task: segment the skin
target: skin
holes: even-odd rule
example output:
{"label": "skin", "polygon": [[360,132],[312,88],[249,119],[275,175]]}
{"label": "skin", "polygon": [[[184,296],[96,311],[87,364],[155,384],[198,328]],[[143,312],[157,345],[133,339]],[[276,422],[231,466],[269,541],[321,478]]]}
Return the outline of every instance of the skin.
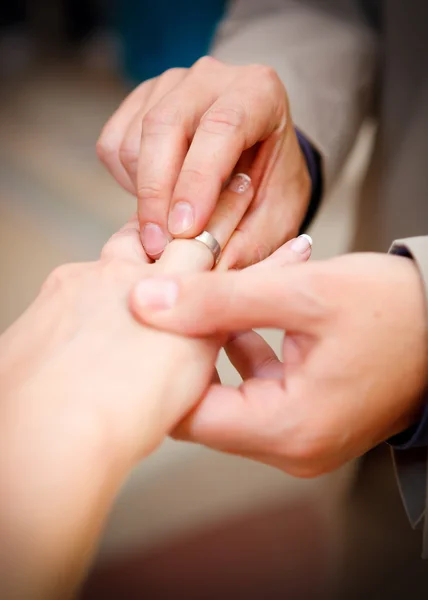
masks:
{"label": "skin", "polygon": [[171,237],[192,238],[203,231],[214,212],[220,192],[233,172],[245,172],[251,177],[255,191],[252,205],[240,221],[223,254],[220,269],[243,267],[264,259],[286,241],[296,236],[307,210],[310,194],[310,177],[295,132],[290,114],[286,90],[274,70],[263,65],[233,66],[205,56],[189,69],[173,69],[138,86],[126,99],[104,127],[97,145],[98,156],[121,186],[137,196],[139,219],[142,243],[149,257],[158,257]]}
{"label": "skin", "polygon": [[[205,274],[165,280],[147,279],[140,282],[131,295],[132,312],[141,322],[165,330],[195,337],[233,333],[226,346],[227,354],[243,378],[243,384],[237,389],[215,384],[209,389],[201,403],[186,417],[175,431],[175,436],[276,466],[296,476],[313,477],[332,470],[406,428],[417,418],[426,384],[427,363],[426,314],[422,284],[415,264],[409,259],[392,255],[356,254],[286,269],[273,267],[269,271],[255,269],[239,272]],[[263,339],[251,330],[256,327],[272,327],[284,330],[283,361],[279,360]],[[162,286],[168,284],[171,293],[162,300]],[[157,305],[153,306],[149,300],[157,288]]]}
{"label": "skin", "polygon": [[[70,598],[78,587],[90,563],[106,517],[119,488],[135,464],[153,451],[203,396],[215,374],[215,362],[224,336],[208,336],[204,339],[190,339],[139,325],[129,312],[128,299],[131,289],[142,277],[163,276],[208,270],[213,266],[213,254],[202,244],[193,240],[172,241],[158,263],[152,263],[143,250],[140,241],[138,219],[134,218],[106,244],[97,262],[61,266],[49,276],[36,300],[0,339],[0,539],[0,597],[49,600]],[[223,192],[209,226],[224,247],[252,199],[253,189],[248,181],[246,187],[232,185]],[[282,264],[308,260],[311,247],[302,252],[293,250],[293,241],[271,260]],[[228,220],[221,217],[229,205]]]}

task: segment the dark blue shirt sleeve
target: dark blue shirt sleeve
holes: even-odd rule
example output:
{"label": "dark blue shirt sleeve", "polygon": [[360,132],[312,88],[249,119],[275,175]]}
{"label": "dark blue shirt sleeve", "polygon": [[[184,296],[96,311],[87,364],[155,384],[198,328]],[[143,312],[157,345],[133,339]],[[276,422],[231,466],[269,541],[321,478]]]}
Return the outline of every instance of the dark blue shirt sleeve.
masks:
{"label": "dark blue shirt sleeve", "polygon": [[389,439],[388,442],[395,450],[406,450],[421,447],[428,447],[428,400],[425,400],[425,403],[418,421],[412,426],[406,430]]}
{"label": "dark blue shirt sleeve", "polygon": [[301,226],[300,233],[305,232],[314,218],[317,212],[321,202],[323,191],[322,166],[322,160],[320,154],[297,128],[295,129],[299,144],[306,161],[312,184],[312,191],[307,213]]}

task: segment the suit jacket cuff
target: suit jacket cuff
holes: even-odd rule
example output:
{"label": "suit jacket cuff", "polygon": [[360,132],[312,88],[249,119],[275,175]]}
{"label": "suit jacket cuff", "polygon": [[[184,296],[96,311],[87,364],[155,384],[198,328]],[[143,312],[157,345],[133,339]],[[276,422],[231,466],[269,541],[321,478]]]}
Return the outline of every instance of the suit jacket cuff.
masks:
{"label": "suit jacket cuff", "polygon": [[[393,450],[393,458],[401,496],[410,522],[414,528],[423,527],[424,531],[424,540],[423,557],[428,559],[428,521],[427,514],[428,492],[428,389],[421,401],[421,415],[419,421],[410,428],[389,440]],[[389,252],[408,257],[414,260],[419,270],[428,305],[428,236],[396,241]]]}
{"label": "suit jacket cuff", "polygon": [[[405,431],[391,438],[389,442],[395,449],[404,450],[417,447],[428,447],[428,389],[421,400],[421,414],[419,420],[415,424]],[[390,251],[391,253],[409,257],[415,261],[418,267],[423,282],[428,307],[428,236],[426,237],[412,238],[395,242]]]}

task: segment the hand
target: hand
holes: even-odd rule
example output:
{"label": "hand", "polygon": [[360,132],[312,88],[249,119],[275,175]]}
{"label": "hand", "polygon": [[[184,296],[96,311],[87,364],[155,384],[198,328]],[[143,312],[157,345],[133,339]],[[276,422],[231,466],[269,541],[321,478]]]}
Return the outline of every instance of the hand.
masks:
{"label": "hand", "polygon": [[262,65],[231,66],[205,56],[189,69],[174,69],[137,87],[123,103],[105,126],[97,145],[99,157],[122,186],[138,197],[138,211],[142,243],[148,255],[155,259],[161,254],[171,236],[191,238],[201,233],[213,212],[222,188],[232,173],[246,173],[251,177],[255,190],[253,203],[229,242],[221,260],[220,268],[242,267],[265,258],[286,241],[296,236],[305,215],[310,197],[310,179],[291,119],[286,91],[274,70]]}
{"label": "hand", "polygon": [[158,265],[150,264],[141,246],[135,218],[108,242],[98,262],[62,266],[49,277],[37,299],[27,311],[0,339],[0,476],[2,491],[0,498],[0,597],[35,599],[68,598],[84,572],[115,494],[136,461],[150,453],[199,398],[209,383],[220,343],[213,339],[192,341],[139,326],[128,312],[127,299],[133,284],[142,276],[163,271],[210,268],[212,257],[204,246],[195,242],[178,240],[169,246],[174,255],[166,253]]}
{"label": "hand", "polygon": [[[191,407],[191,395],[196,402],[205,389],[213,369],[212,360],[207,360],[207,372],[196,368],[196,378],[202,375],[199,385],[194,379],[190,395],[187,387],[179,391],[179,385],[194,357],[195,364],[200,361],[202,349],[200,344],[139,327],[128,313],[127,300],[130,289],[144,275],[204,270],[212,267],[212,254],[205,246],[194,240],[175,240],[156,264],[147,257],[140,243],[138,221],[136,216],[105,244],[99,261],[61,266],[49,276],[38,298],[22,317],[0,339],[0,380],[2,388],[2,407],[6,408],[9,395],[15,411],[27,418],[32,407],[36,414],[32,416],[58,413],[58,424],[67,426],[67,413],[72,411],[71,425],[82,410],[81,423],[90,422],[95,426],[90,432],[91,440],[102,438],[107,448],[112,447],[117,455],[122,454],[135,461],[161,441],[169,427]],[[253,191],[251,183],[243,191],[223,190],[209,225],[210,230],[223,249],[251,202]],[[170,410],[157,414],[151,411],[165,401],[170,404]],[[183,403],[175,415],[172,406],[181,394]],[[309,256],[292,253],[296,260],[303,260]],[[18,410],[20,402],[28,405],[22,411]],[[126,403],[118,403],[118,396],[126,398]]]}
{"label": "hand", "polygon": [[[83,574],[115,494],[135,462],[151,452],[205,391],[213,374],[215,361],[221,342],[215,339],[190,340],[139,326],[129,313],[127,302],[130,289],[139,278],[150,273],[175,272],[212,268],[212,253],[199,242],[178,240],[172,243],[157,264],[149,264],[139,239],[138,223],[135,218],[107,243],[98,262],[62,266],[49,277],[37,299],[27,311],[0,339],[0,479],[3,485],[0,500],[0,597],[11,598],[67,598]],[[220,240],[227,233],[223,226],[213,222]],[[237,201],[236,206],[245,211],[245,204]],[[230,201],[230,195],[225,191],[223,201]]]}
{"label": "hand", "polygon": [[[19,598],[67,598],[84,572],[111,504],[120,486],[134,464],[154,449],[203,395],[213,377],[216,358],[223,340],[220,335],[194,340],[140,326],[130,315],[127,303],[131,288],[140,278],[210,269],[213,261],[211,251],[195,240],[174,240],[157,263],[152,265],[141,247],[136,217],[107,243],[98,262],[60,267],[49,277],[38,298],[28,310],[0,339],[0,479],[3,485],[0,500],[0,596]],[[239,193],[227,188],[221,195],[208,227],[223,248],[251,201],[252,185]],[[283,261],[293,262],[307,260],[311,251],[297,252],[286,246]],[[228,206],[228,220],[221,219]]]}
{"label": "hand", "polygon": [[[170,402],[171,411],[178,383],[165,377],[164,369],[169,367],[170,357],[175,368],[171,378],[178,376],[194,353],[188,354],[184,344],[170,344],[171,336],[136,326],[127,309],[127,296],[134,283],[144,276],[162,272],[161,265],[150,264],[141,246],[138,234],[138,224],[135,218],[106,244],[99,261],[61,266],[48,277],[38,298],[22,317],[0,338],[2,359],[0,365],[2,389],[2,407],[26,418],[34,410],[31,418],[37,420],[37,415],[56,414],[58,427],[77,421],[83,426],[90,427],[89,436],[94,440],[103,440],[103,446],[113,448],[115,453],[134,462],[163,440],[165,421],[157,432],[159,415],[153,413],[158,401]],[[210,258],[207,248],[188,241],[191,247],[192,268],[197,269]],[[169,420],[172,414],[169,410],[163,417]],[[205,380],[199,392],[206,386]],[[121,397],[127,402],[118,402]]]}
{"label": "hand", "polygon": [[[417,415],[426,379],[426,316],[420,277],[411,259],[387,255],[361,254],[286,269],[246,270],[236,273],[215,273],[172,279],[167,284],[176,287],[176,303],[156,311],[147,303],[145,293],[148,283],[143,281],[135,289],[132,296],[133,311],[143,322],[159,328],[191,336],[201,336],[238,331],[245,332],[233,336],[226,348],[229,358],[245,380],[239,389],[215,385],[210,388],[201,404],[185,419],[176,431],[177,436],[274,465],[296,476],[315,476],[334,469],[408,426]],[[288,331],[284,339],[282,364],[260,336],[248,330],[254,327],[275,327]],[[149,283],[158,286],[158,298],[165,283],[154,280]]]}

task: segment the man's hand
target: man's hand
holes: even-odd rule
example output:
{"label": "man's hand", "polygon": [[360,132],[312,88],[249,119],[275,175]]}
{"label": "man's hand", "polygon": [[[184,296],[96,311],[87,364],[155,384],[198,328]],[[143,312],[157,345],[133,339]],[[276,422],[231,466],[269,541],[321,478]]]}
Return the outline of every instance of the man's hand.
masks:
{"label": "man's hand", "polygon": [[233,172],[244,172],[251,177],[256,192],[253,202],[223,254],[221,268],[242,267],[265,258],[286,241],[295,237],[305,216],[310,196],[310,177],[291,120],[286,92],[276,73],[271,68],[259,65],[231,66],[205,56],[190,69],[173,69],[154,79],[143,83],[130,94],[103,129],[97,147],[100,158],[120,184],[138,197],[138,212],[142,242],[148,255],[157,259],[171,237],[193,237],[201,233],[213,213],[222,188]]}
{"label": "man's hand", "polygon": [[[226,348],[229,358],[245,380],[239,389],[213,385],[201,403],[182,423],[176,431],[177,437],[188,439],[222,450],[247,456],[278,467],[297,476],[315,476],[334,469],[408,426],[417,416],[426,379],[426,315],[420,279],[416,267],[410,259],[388,255],[363,254],[345,256],[325,262],[266,269],[253,267],[237,273],[212,273],[171,280],[167,285],[175,287],[175,302],[160,307],[159,299],[164,281],[142,280],[132,294],[132,310],[143,322],[156,327],[192,336],[202,336],[240,331],[230,338]],[[255,327],[273,327],[285,330],[282,363],[260,336],[249,330]],[[158,310],[151,309],[147,292],[157,286]]]}

